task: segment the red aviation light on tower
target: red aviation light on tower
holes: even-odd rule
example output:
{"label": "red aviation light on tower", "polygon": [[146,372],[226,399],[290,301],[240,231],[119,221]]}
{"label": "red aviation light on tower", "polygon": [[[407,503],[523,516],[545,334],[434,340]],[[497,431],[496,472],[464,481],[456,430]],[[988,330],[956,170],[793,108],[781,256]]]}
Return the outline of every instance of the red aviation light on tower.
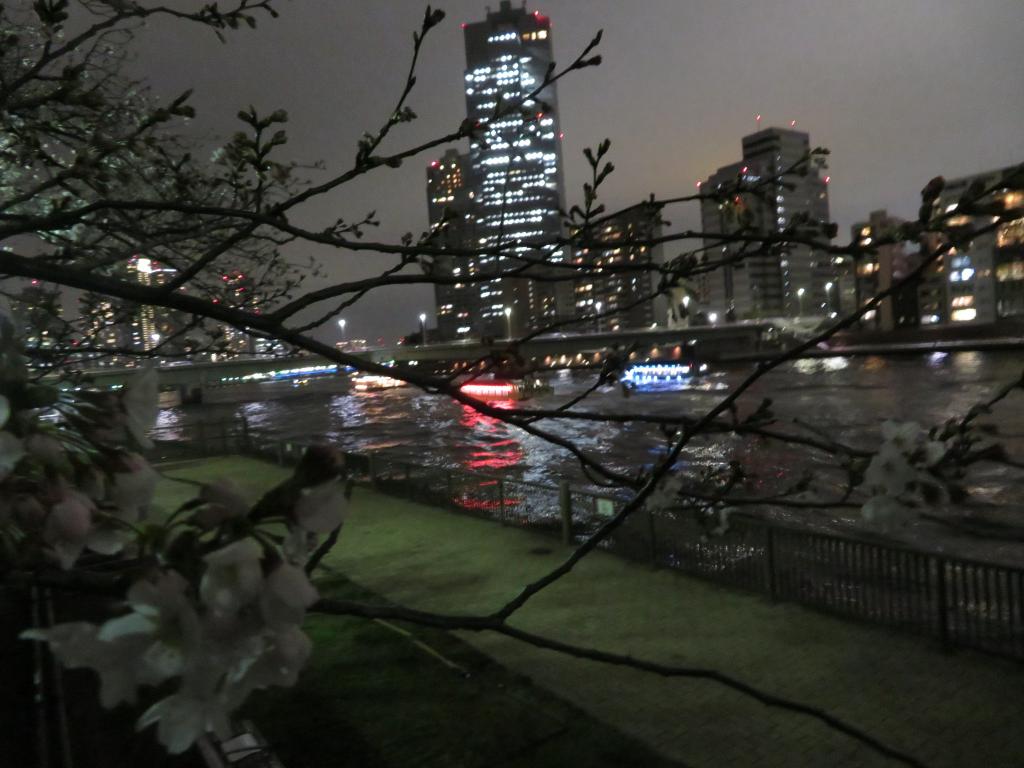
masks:
{"label": "red aviation light on tower", "polygon": [[468,25],[466,22],[462,22],[460,25],[461,30],[462,29],[466,29]]}
{"label": "red aviation light on tower", "polygon": [[824,178],[824,182],[825,184],[829,184],[831,179],[830,175],[826,175]]}
{"label": "red aviation light on tower", "polygon": [[435,160],[430,162],[430,166],[431,168],[435,168],[439,167],[439,161]]}
{"label": "red aviation light on tower", "polygon": [[796,120],[791,120],[790,123],[790,127],[795,129],[797,122]]}

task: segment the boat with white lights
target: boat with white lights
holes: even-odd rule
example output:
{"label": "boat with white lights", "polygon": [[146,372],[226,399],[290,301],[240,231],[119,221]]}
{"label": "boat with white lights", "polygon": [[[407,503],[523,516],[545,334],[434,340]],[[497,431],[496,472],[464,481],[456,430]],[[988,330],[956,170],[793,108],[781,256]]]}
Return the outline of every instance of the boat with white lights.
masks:
{"label": "boat with white lights", "polygon": [[623,373],[620,380],[623,387],[632,391],[661,391],[681,389],[698,379],[708,374],[709,369],[708,364],[695,361],[682,362],[670,361],[647,361],[630,365]]}
{"label": "boat with white lights", "polygon": [[352,387],[355,392],[367,392],[380,391],[398,388],[408,386],[406,381],[383,375],[367,374],[359,374],[352,377]]}

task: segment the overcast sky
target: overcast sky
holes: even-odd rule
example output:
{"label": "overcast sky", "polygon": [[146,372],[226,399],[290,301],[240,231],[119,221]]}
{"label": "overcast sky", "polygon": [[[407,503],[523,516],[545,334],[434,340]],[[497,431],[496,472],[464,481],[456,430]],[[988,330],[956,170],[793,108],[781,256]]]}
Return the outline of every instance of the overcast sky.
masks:
{"label": "overcast sky", "polygon": [[[903,216],[915,215],[921,187],[934,175],[952,177],[1024,162],[1024,0],[550,0],[527,7],[551,16],[556,58],[565,63],[602,27],[604,65],[572,75],[558,86],[570,198],[584,180],[583,148],[610,136],[617,170],[609,184],[608,204],[626,204],[648,195],[668,196],[693,189],[696,180],[739,158],[741,136],[754,130],[754,115],[763,113],[765,126],[796,121],[815,144],[830,147],[831,211],[844,240],[852,223],[878,207]],[[250,103],[267,112],[281,106],[290,112],[291,157],[339,169],[351,163],[358,137],[384,120],[402,85],[411,50],[411,31],[418,26],[425,4],[411,0],[295,0],[279,3],[282,18],[230,35],[227,46],[189,26],[163,22],[150,26],[140,38],[138,66],[161,95],[195,87],[196,130],[223,135],[235,128],[234,112]],[[465,62],[460,22],[482,20],[487,2],[436,2],[449,16],[430,36],[411,105],[422,119],[392,135],[392,150],[453,130],[466,115],[462,79]],[[426,227],[425,169],[433,155],[395,170],[387,169],[306,209],[302,223],[323,226],[336,216],[354,217],[375,208],[384,219],[378,238],[391,240]],[[349,337],[387,337],[414,330],[420,311],[433,312],[432,290],[425,287],[374,293],[346,314]],[[382,257],[321,252],[331,277],[343,279],[372,274],[383,266]],[[669,213],[674,225],[696,224],[695,211]]]}

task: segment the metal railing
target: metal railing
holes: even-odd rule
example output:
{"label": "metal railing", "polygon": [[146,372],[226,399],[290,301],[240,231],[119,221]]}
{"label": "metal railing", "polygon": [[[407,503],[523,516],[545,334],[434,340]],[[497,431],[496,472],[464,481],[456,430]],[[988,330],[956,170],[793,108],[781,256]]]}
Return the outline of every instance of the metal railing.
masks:
{"label": "metal railing", "polygon": [[[938,639],[946,647],[968,647],[1024,661],[1024,568],[970,560],[891,543],[816,532],[747,516],[734,516],[725,535],[709,537],[691,515],[642,509],[629,516],[602,545],[604,549],[629,559],[674,569],[767,596],[774,601],[792,602],[849,618],[875,623]],[[619,510],[624,500],[572,488],[566,482],[553,486],[479,472],[413,463],[385,450],[368,453],[344,452],[345,464],[349,474],[381,491],[464,514],[560,536],[564,544],[583,539]],[[298,461],[307,446],[301,442],[270,439],[252,435],[244,425],[207,425],[202,436],[173,450],[158,441],[158,456],[178,451],[193,456],[220,453],[247,453],[285,465]]]}

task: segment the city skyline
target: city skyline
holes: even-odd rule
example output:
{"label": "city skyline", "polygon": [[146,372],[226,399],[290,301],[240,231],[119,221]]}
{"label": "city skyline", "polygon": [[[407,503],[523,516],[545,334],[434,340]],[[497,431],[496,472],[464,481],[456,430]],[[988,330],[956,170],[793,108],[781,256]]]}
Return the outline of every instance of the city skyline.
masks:
{"label": "city skyline", "polygon": [[[884,207],[897,216],[912,217],[921,186],[935,174],[957,177],[1011,164],[1024,154],[1020,126],[1024,107],[1010,96],[1020,54],[1013,44],[1015,9],[1012,3],[906,3],[895,9],[876,3],[825,11],[794,1],[768,4],[756,35],[745,22],[741,4],[723,3],[711,9],[689,4],[654,2],[627,11],[605,2],[583,4],[557,0],[528,6],[552,17],[557,61],[566,62],[602,26],[604,66],[573,75],[559,86],[569,202],[577,201],[585,167],[581,150],[609,135],[617,171],[609,186],[608,203],[617,206],[635,203],[651,192],[666,195],[693,189],[694,182],[734,159],[737,140],[755,128],[754,116],[761,112],[767,125],[787,124],[792,118],[820,144],[829,147],[833,217],[843,234],[870,212]],[[311,161],[322,157],[333,168],[350,161],[357,136],[377,123],[399,89],[409,57],[408,34],[422,11],[420,3],[396,3],[384,8],[335,7],[315,2],[283,9],[282,19],[224,46],[193,31],[175,30],[170,38],[180,44],[145,51],[139,64],[155,73],[154,88],[165,96],[195,85],[201,124],[224,135],[233,128],[234,110],[250,101],[268,109],[279,105],[290,110],[291,155]],[[481,19],[487,3],[445,3],[449,16],[426,46],[420,80],[411,102],[422,120],[396,134],[402,146],[458,123],[464,113],[462,23]],[[379,238],[394,241],[404,232],[426,229],[421,170],[440,150],[322,204],[316,214],[354,216],[389,200]],[[392,291],[397,300],[356,307],[347,313],[350,334],[392,336],[415,330],[417,313],[434,309],[430,288]],[[370,269],[351,258],[346,266],[327,265],[331,279],[362,276]],[[678,227],[697,221],[695,208],[667,216]],[[368,84],[358,63],[374,59],[375,78]],[[259,52],[269,45],[283,52],[270,63]],[[955,39],[958,46],[925,45],[924,39]],[[221,78],[205,83],[203,75],[217,65]],[[409,319],[395,315],[394,305],[409,307]],[[800,66],[803,59],[816,61],[813,69]],[[957,98],[958,109],[948,109],[948,99]]]}

